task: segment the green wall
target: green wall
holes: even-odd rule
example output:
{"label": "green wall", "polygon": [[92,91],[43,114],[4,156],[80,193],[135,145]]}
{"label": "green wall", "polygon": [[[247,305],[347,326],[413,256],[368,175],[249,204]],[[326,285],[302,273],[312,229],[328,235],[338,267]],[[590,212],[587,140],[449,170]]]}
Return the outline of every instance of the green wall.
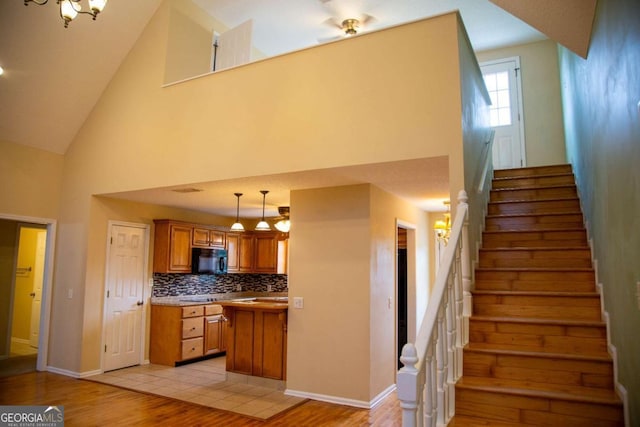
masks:
{"label": "green wall", "polygon": [[561,47],[559,54],[567,150],[567,156],[574,168],[597,264],[598,280],[602,285],[606,310],[609,314],[611,340],[618,353],[618,379],[628,392],[630,425],[640,426],[640,312],[636,288],[640,278],[640,146],[640,3],[636,0],[600,0],[598,7],[589,55],[586,61]]}

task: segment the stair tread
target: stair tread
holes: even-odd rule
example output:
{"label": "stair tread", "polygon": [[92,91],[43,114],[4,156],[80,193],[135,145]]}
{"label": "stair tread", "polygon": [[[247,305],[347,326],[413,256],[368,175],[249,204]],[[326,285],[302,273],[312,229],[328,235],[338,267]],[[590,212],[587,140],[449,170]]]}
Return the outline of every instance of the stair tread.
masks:
{"label": "stair tread", "polygon": [[590,251],[590,247],[586,245],[584,246],[565,246],[543,247],[508,247],[486,248],[480,248],[479,251],[481,252],[512,251],[522,252],[531,251],[543,252],[548,251]]}
{"label": "stair tread", "polygon": [[560,197],[540,198],[532,199],[534,200],[528,199],[501,200],[493,201],[488,201],[489,205],[494,204],[522,203],[534,203],[543,202],[558,201],[575,200],[579,200],[579,198],[574,196],[569,197]]}
{"label": "stair tread", "polygon": [[564,228],[550,228],[530,229],[524,228],[516,229],[510,230],[512,229],[504,230],[484,230],[483,233],[496,234],[514,233],[514,232],[518,233],[527,232],[537,233],[544,232],[552,232],[583,231],[587,230],[583,227],[566,227]]}
{"label": "stair tread", "polygon": [[529,212],[531,213],[523,212],[506,213],[498,214],[487,214],[485,218],[492,218],[490,219],[496,218],[500,219],[501,218],[522,217],[535,216],[559,216],[578,215],[582,215],[582,213],[579,209],[574,211],[558,212],[539,213],[541,212]]}
{"label": "stair tread", "polygon": [[545,272],[545,271],[562,273],[563,272],[591,272],[595,270],[591,267],[476,267],[475,270],[478,271],[492,271],[515,272],[524,272],[528,271],[533,272]]}
{"label": "stair tread", "polygon": [[506,348],[500,348],[494,345],[488,346],[479,346],[480,343],[470,343],[464,347],[464,351],[479,353],[492,354],[533,357],[549,359],[558,359],[582,361],[613,363],[613,362],[609,354],[605,353],[597,354],[581,354],[569,353],[547,352]]}
{"label": "stair tread", "polygon": [[562,319],[533,318],[519,317],[489,316],[477,315],[473,315],[469,317],[470,321],[476,320],[481,321],[487,321],[511,323],[524,323],[522,324],[530,323],[542,325],[578,326],[605,327],[606,325],[604,321],[586,320]]}
{"label": "stair tread", "polygon": [[521,191],[538,190],[538,189],[542,190],[558,188],[574,188],[576,187],[575,183],[567,184],[558,184],[540,185],[536,185],[521,187],[509,187],[497,188],[493,188],[490,190],[496,192],[513,191]]}
{"label": "stair tread", "polygon": [[447,425],[449,427],[522,427],[531,427],[531,424],[525,424],[509,422],[503,422],[492,419],[482,418],[456,414],[449,422]]}
{"label": "stair tread", "polygon": [[568,401],[591,403],[597,403],[610,405],[621,406],[622,402],[613,389],[594,388],[561,384],[537,383],[525,381],[499,379],[487,377],[471,377],[467,376],[462,378],[456,383],[456,388],[475,389],[481,389],[485,391],[492,392],[508,393],[515,395],[535,397],[557,399]]}
{"label": "stair tread", "polygon": [[472,295],[489,295],[512,296],[547,296],[570,297],[595,297],[599,298],[600,294],[597,292],[578,292],[556,291],[527,291],[493,290],[475,290],[471,291]]}

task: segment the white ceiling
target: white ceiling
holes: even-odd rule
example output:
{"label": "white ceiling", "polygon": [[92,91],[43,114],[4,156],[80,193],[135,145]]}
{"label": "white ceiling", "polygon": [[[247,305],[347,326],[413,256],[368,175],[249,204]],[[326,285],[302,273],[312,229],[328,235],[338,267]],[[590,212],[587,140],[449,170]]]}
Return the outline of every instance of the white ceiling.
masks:
{"label": "white ceiling", "polygon": [[[0,0],[0,65],[6,72],[0,79],[0,140],[30,146],[60,154],[64,153],[121,63],[160,4],[162,0],[111,0],[95,22],[87,16],[81,16],[64,29],[54,0],[43,6],[32,4],[25,8],[22,0]],[[270,56],[314,45],[321,39],[340,35],[340,30],[327,24],[329,17],[338,20],[369,15],[375,18],[363,31],[371,31],[458,9],[461,14],[475,51],[544,39],[543,35],[486,0],[193,0],[230,27],[253,18],[255,46]],[[415,203],[427,210],[442,210],[441,200],[447,197],[447,165],[444,159],[416,160],[400,166],[396,163],[246,179],[231,182],[197,183],[193,185],[206,191],[185,194],[159,189],[151,189],[117,195],[133,200],[206,211],[222,215],[235,215],[235,192],[243,192],[242,216],[258,216],[255,206],[261,206],[261,189],[268,189],[267,205],[273,215],[278,205],[288,205],[289,190],[369,182]]]}

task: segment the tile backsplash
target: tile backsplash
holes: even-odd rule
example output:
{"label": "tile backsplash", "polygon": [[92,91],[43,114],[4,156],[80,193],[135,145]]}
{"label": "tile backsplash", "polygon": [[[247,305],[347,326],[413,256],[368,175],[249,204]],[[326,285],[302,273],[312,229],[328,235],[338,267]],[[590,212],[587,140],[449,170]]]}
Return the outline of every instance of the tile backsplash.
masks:
{"label": "tile backsplash", "polygon": [[287,292],[288,288],[287,283],[287,275],[281,274],[235,274],[213,275],[175,274],[154,273],[153,278],[154,283],[152,293],[152,297],[157,297],[178,296],[229,293],[238,291],[238,285],[242,286],[240,291],[265,292],[269,291],[269,284],[271,292]]}

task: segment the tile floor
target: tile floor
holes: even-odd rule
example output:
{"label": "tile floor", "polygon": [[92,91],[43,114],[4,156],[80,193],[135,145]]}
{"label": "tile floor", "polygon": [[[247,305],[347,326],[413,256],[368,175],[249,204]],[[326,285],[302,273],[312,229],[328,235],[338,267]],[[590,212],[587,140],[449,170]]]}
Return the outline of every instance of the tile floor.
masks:
{"label": "tile floor", "polygon": [[304,401],[306,399],[290,396],[286,396],[276,382],[268,383],[263,382],[259,385],[250,384],[246,376],[231,375],[228,381],[225,369],[225,356],[176,367],[149,364],[113,371],[85,378],[89,380],[105,383],[120,387],[195,403],[213,408],[229,411],[261,419],[267,419]]}

